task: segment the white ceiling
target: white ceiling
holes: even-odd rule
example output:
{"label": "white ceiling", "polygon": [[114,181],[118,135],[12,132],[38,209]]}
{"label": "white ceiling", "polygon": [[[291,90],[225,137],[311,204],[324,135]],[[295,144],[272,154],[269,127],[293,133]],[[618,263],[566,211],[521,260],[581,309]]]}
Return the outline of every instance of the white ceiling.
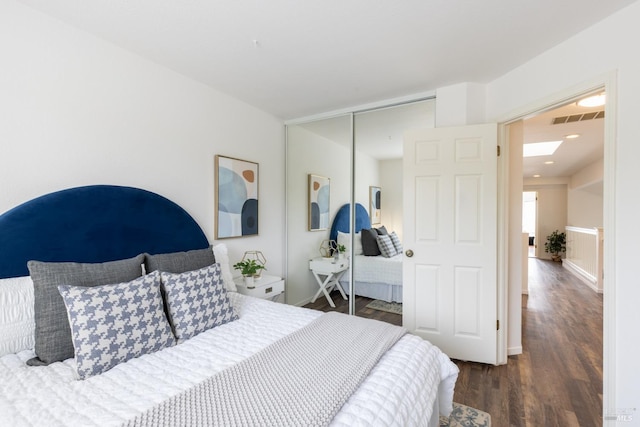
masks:
{"label": "white ceiling", "polygon": [[487,83],[636,0],[401,0],[271,0],[267,1],[215,0],[17,0],[23,3],[246,102],[285,120],[427,91],[458,82]]}
{"label": "white ceiling", "polygon": [[[566,105],[524,120],[524,144],[531,143],[553,141],[563,141],[554,154],[549,156],[529,157],[523,159],[523,175],[525,179],[531,178],[537,174],[542,178],[557,177],[569,177],[585,167],[603,158],[604,154],[604,119],[597,119],[552,125],[553,118],[558,117],[573,116],[577,117],[584,113],[604,111],[604,106],[588,108],[577,106],[576,101]],[[565,135],[579,134],[579,138],[567,139]],[[545,164],[546,161],[553,161],[553,164]]]}

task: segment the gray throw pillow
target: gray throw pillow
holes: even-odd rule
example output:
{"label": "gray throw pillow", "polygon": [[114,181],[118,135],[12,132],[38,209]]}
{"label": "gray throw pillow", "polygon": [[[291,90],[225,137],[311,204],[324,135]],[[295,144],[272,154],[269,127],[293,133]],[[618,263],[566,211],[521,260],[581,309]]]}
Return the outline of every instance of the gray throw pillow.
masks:
{"label": "gray throw pillow", "polygon": [[58,289],[65,303],[70,322],[78,376],[83,379],[100,374],[127,360],[157,351],[175,345],[175,340],[163,310],[163,304],[160,292],[160,274],[155,272],[129,282],[92,287],[72,286],[59,286]]}
{"label": "gray throw pillow", "polygon": [[211,265],[216,262],[212,247],[188,251],[184,252],[179,252],[151,255],[145,253],[145,268],[147,273],[158,270],[163,272],[176,273],[181,273],[200,269]]}
{"label": "gray throw pillow", "polygon": [[381,254],[377,241],[378,234],[375,229],[365,229],[361,230],[361,238],[363,249],[363,254],[366,256],[377,256]]}
{"label": "gray throw pillow", "polygon": [[26,363],[32,366],[47,365],[54,362],[61,361],[74,357],[74,352],[66,309],[57,287],[61,285],[83,286],[88,287],[130,281],[142,275],[141,265],[145,256],[141,254],[133,258],[103,263],[74,263],[70,262],[54,263],[35,261],[28,261],[28,266],[34,285],[35,333],[35,352],[37,357],[30,360]]}
{"label": "gray throw pillow", "polygon": [[403,247],[401,242],[395,231],[393,231],[393,232],[389,234],[389,236],[398,254],[401,254],[403,251]]}
{"label": "gray throw pillow", "polygon": [[385,226],[381,226],[381,227],[375,229],[376,233],[379,235],[388,235],[388,232]]}
{"label": "gray throw pillow", "polygon": [[389,235],[379,235],[377,238],[377,242],[382,256],[388,258],[392,257],[398,254],[398,253]]}
{"label": "gray throw pillow", "polygon": [[197,270],[179,274],[161,273],[162,283],[171,324],[175,337],[181,342],[209,329],[239,319],[230,303],[222,278],[221,270],[219,263]]}

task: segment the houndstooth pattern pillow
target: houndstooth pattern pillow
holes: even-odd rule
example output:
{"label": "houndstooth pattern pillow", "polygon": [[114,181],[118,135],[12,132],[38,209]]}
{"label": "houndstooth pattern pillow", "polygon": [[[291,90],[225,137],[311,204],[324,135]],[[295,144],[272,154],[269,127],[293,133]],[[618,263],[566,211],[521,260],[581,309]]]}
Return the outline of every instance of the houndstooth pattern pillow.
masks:
{"label": "houndstooth pattern pillow", "polygon": [[223,282],[220,265],[216,264],[197,270],[179,274],[161,273],[162,281],[171,324],[176,338],[180,341],[188,339],[206,330],[232,321],[238,318],[231,305]]}
{"label": "houndstooth pattern pillow", "polygon": [[68,314],[78,374],[82,380],[102,373],[127,360],[160,350],[176,343],[163,309],[163,303],[160,291],[160,275],[156,272],[125,283],[92,287],[61,285],[58,289],[64,301]]}
{"label": "houndstooth pattern pillow", "polygon": [[389,234],[389,236],[395,248],[397,253],[399,254],[403,252],[403,247],[401,242],[395,231],[393,231],[393,232]]}
{"label": "houndstooth pattern pillow", "polygon": [[396,249],[389,235],[378,235],[377,240],[378,246],[382,255],[383,256],[389,258],[395,256],[397,253]]}

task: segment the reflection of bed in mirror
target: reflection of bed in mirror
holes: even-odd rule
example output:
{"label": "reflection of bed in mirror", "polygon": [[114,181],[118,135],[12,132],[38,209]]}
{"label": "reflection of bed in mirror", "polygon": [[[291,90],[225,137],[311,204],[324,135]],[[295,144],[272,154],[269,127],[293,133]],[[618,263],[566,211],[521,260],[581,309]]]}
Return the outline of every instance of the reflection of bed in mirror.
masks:
{"label": "reflection of bed in mirror", "polygon": [[[354,295],[391,302],[402,302],[402,253],[390,257],[386,257],[382,255],[368,256],[363,254],[361,237],[363,230],[368,230],[372,228],[367,210],[360,204],[356,203],[355,228],[356,233],[354,245],[354,257],[353,261],[354,273]],[[339,209],[334,218],[329,238],[341,244],[348,242],[346,246],[350,246],[350,204],[345,204]],[[340,281],[346,293],[349,293],[350,275],[348,271]]]}

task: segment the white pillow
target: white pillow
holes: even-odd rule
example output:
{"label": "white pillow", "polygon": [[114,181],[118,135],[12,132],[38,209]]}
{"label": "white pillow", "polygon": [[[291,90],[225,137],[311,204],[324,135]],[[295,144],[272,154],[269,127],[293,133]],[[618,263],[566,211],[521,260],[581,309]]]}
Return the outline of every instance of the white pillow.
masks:
{"label": "white pillow", "polygon": [[32,280],[30,276],[23,276],[14,278],[4,279],[0,279],[0,357],[8,354],[17,353],[24,350],[33,349],[35,345],[34,295],[34,288]]}
{"label": "white pillow", "polygon": [[[338,245],[345,245],[346,249],[348,255],[350,251],[351,241],[351,237],[350,233],[345,233],[338,231]],[[354,255],[363,255],[363,250],[361,237],[361,233],[359,232],[355,234],[354,251]]]}
{"label": "white pillow", "polygon": [[237,292],[237,288],[233,279],[233,275],[230,268],[230,264],[229,260],[227,246],[223,243],[221,243],[212,247],[212,249],[215,257],[216,263],[220,264],[223,282],[227,291]]}

